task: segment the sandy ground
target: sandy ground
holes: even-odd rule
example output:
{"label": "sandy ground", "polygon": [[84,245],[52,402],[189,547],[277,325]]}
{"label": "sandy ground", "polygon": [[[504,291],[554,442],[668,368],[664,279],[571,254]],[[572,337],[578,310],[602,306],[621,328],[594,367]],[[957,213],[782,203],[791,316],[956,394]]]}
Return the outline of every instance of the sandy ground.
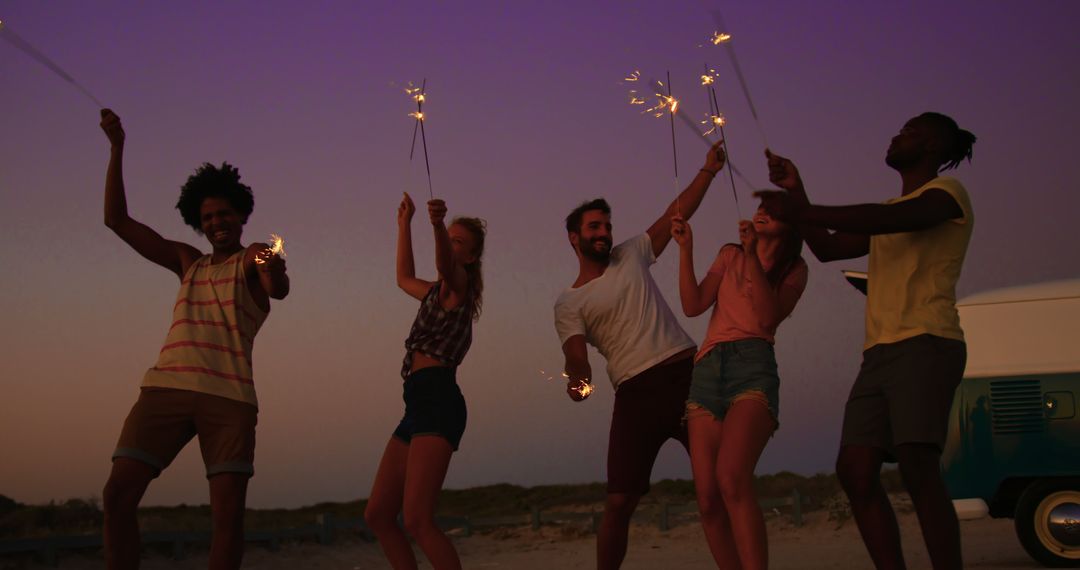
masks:
{"label": "sandy ground", "polygon": [[[525,528],[501,529],[455,539],[465,569],[490,569],[539,570],[593,568],[595,563],[595,536],[582,527],[566,526],[549,526],[537,531]],[[839,527],[822,512],[809,513],[804,527],[795,528],[786,518],[770,517],[768,527],[770,546],[770,567],[776,569],[863,569],[872,567],[852,520]],[[693,518],[684,518],[668,532],[660,532],[656,526],[636,525],[631,529],[630,546],[623,568],[627,570],[655,570],[714,567],[700,527]],[[307,543],[284,544],[277,553],[254,545],[246,552],[244,568],[271,570],[302,569],[380,570],[389,568],[375,543],[358,540],[343,540],[330,546]],[[965,567],[983,569],[1019,569],[1040,567],[1026,555],[1015,536],[1011,519],[986,519],[962,522]],[[929,568],[916,517],[906,512],[900,516],[906,558],[910,569]],[[188,559],[179,562],[157,555],[147,555],[141,568],[149,570],[190,570],[206,568],[206,552],[192,552]],[[60,569],[77,570],[103,567],[100,556],[69,555],[61,559]],[[430,568],[418,550],[421,568]],[[0,562],[0,568],[14,568]],[[43,568],[35,564],[22,568]]]}

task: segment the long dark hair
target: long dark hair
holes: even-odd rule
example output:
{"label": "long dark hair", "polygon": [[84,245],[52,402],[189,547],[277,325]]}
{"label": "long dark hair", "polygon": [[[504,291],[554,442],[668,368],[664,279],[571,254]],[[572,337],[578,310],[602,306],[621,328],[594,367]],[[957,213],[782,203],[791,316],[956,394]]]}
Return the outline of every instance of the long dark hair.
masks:
{"label": "long dark hair", "polygon": [[468,277],[469,295],[470,304],[473,319],[478,320],[482,310],[483,279],[482,274],[482,258],[486,233],[486,223],[483,219],[470,217],[458,217],[453,219],[451,225],[457,224],[469,231],[474,236],[474,244],[473,253],[476,257],[475,261],[464,266]]}
{"label": "long dark hair", "polygon": [[777,289],[790,272],[795,268],[800,260],[803,247],[803,239],[797,229],[793,225],[788,225],[788,231],[782,242],[772,266],[766,274],[768,280],[773,289]]}

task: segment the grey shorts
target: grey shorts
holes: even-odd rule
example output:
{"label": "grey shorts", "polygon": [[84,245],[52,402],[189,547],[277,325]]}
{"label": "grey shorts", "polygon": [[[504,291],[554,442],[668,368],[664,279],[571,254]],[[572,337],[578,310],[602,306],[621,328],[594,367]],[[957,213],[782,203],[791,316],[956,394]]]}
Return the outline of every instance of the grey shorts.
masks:
{"label": "grey shorts", "polygon": [[723,419],[732,404],[744,398],[760,402],[767,407],[774,420],[778,420],[779,408],[779,380],[773,345],[762,339],[753,338],[719,343],[695,363],[687,404],[688,408],[700,407],[707,410],[718,419]]}
{"label": "grey shorts", "polygon": [[932,444],[941,450],[946,438],[949,416],[955,392],[962,378],[966,362],[966,345],[962,341],[924,334],[894,343],[876,345],[864,351],[863,362],[846,404],[840,445],[863,445],[883,449],[891,455],[896,445],[912,443]]}

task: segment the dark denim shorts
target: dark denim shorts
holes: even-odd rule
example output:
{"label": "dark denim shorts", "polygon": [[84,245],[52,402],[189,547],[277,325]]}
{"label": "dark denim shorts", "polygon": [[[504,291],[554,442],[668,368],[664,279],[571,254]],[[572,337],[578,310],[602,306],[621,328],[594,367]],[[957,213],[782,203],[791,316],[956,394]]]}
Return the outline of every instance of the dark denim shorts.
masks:
{"label": "dark denim shorts", "polygon": [[415,371],[405,378],[403,398],[405,403],[405,414],[392,435],[409,444],[414,436],[437,435],[446,439],[456,452],[466,426],[467,413],[465,401],[456,381],[456,369],[448,367],[434,366]]}
{"label": "dark denim shorts", "polygon": [[779,380],[773,345],[762,339],[753,338],[719,343],[695,364],[687,404],[691,409],[696,405],[704,408],[718,419],[723,419],[727,411],[735,401],[747,397],[760,401],[767,406],[774,420],[779,420]]}

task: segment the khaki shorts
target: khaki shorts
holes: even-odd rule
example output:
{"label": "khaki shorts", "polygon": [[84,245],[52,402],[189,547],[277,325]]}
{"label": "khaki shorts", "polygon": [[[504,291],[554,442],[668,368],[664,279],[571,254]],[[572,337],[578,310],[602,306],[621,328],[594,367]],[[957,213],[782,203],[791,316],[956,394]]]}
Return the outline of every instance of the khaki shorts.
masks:
{"label": "khaki shorts", "polygon": [[139,460],[155,468],[158,474],[167,467],[186,444],[197,435],[208,478],[221,473],[254,474],[255,429],[257,421],[257,408],[246,403],[222,397],[192,391],[152,387],[143,388],[124,424],[112,458],[124,457]]}
{"label": "khaki shorts", "polygon": [[892,455],[896,445],[915,443],[930,444],[942,449],[947,433],[948,421],[954,394],[962,378],[966,362],[966,345],[962,341],[924,334],[893,343],[876,345],[864,351],[863,362],[846,404],[840,445],[862,445],[880,448]]}

